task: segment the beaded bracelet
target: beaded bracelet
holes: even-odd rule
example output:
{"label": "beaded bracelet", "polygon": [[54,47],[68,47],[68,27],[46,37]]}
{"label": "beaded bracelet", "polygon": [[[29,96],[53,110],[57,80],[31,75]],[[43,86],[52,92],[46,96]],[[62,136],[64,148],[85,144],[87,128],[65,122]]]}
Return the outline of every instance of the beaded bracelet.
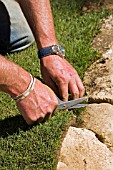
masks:
{"label": "beaded bracelet", "polygon": [[30,73],[31,81],[26,91],[21,94],[19,96],[12,98],[17,102],[18,102],[22,100],[27,97],[34,88],[34,87],[36,80]]}

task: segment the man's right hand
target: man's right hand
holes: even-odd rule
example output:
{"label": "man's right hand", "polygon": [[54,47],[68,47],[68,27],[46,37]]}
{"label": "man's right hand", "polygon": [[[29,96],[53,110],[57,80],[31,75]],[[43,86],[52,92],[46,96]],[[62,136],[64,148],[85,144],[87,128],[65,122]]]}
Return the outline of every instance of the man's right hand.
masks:
{"label": "man's right hand", "polygon": [[17,103],[17,107],[20,112],[28,124],[30,125],[37,121],[38,123],[42,122],[45,117],[47,117],[51,116],[58,104],[58,101],[55,94],[48,88],[38,80],[36,80],[34,87],[34,88],[28,96],[22,100],[18,102]]}
{"label": "man's right hand", "polygon": [[[32,124],[40,119],[42,119],[51,115],[57,106],[58,104],[57,98],[55,94],[48,88],[37,79],[36,80],[34,85],[34,89],[30,92],[30,94],[23,99],[17,102],[17,106],[20,112],[28,124]],[[16,64],[0,55],[0,91],[6,92],[7,93],[12,96],[12,98],[19,96],[27,90],[31,81],[30,74],[25,70]]]}

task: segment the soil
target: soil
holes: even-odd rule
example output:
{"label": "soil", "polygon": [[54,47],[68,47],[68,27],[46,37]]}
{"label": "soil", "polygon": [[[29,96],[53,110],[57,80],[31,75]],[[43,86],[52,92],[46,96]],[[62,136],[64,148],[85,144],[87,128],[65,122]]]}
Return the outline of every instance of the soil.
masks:
{"label": "soil", "polygon": [[84,1],[83,10],[85,12],[90,12],[92,10],[98,10],[102,8],[110,10],[113,10],[113,0],[86,0]]}
{"label": "soil", "polygon": [[[104,85],[99,85],[99,83],[95,84],[96,80],[97,82],[97,77],[99,78],[100,76],[101,80],[105,78],[103,81],[106,85],[106,87],[109,87],[109,82],[107,82],[105,76],[106,78],[106,74],[108,74],[107,69],[106,71],[106,66],[107,54],[109,54],[109,56],[113,56],[113,14],[107,17],[102,20],[101,19],[100,26],[100,33],[97,35],[95,37],[92,44],[93,48],[100,53],[102,57],[101,57],[97,64],[96,61],[92,68],[91,66],[88,75],[90,75],[89,77],[90,81],[88,83],[88,90],[86,86],[86,91],[88,91],[89,91],[90,87],[94,87],[90,89],[92,90],[90,94],[93,94],[93,92],[98,91],[98,92],[103,90],[102,89]],[[111,10],[113,13],[113,0],[85,0],[85,2],[83,8],[83,12],[90,12],[93,10],[97,10],[104,9]],[[91,95],[90,103],[91,102],[95,102],[95,97]],[[86,83],[88,80],[88,76],[86,79]],[[99,64],[102,66],[101,68],[99,65]],[[101,100],[97,102],[102,102]],[[90,82],[90,86],[89,85]],[[85,92],[87,93],[89,92]],[[105,90],[104,91],[105,93]]]}
{"label": "soil", "polygon": [[[103,19],[101,22],[101,27],[100,34],[97,35],[94,39],[93,44],[92,44],[94,49],[96,50],[101,54],[105,53],[108,49],[110,49],[111,46],[113,46],[113,15],[112,15],[107,18]],[[93,10],[105,9],[113,11],[113,0],[85,0],[84,4],[82,8],[82,11],[85,13],[91,12]]]}

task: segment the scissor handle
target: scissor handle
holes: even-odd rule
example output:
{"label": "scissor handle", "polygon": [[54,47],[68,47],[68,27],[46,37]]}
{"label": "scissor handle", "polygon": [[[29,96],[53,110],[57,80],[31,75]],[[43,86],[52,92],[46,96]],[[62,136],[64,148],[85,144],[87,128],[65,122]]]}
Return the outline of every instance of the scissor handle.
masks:
{"label": "scissor handle", "polygon": [[52,93],[56,96],[56,95],[52,89],[48,86],[44,84]]}

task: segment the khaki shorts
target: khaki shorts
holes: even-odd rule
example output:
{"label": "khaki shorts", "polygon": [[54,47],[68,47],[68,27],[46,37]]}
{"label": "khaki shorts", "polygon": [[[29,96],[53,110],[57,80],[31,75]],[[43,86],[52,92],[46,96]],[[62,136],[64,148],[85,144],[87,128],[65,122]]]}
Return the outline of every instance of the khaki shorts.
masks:
{"label": "khaki shorts", "polygon": [[5,53],[18,51],[26,48],[34,42],[34,38],[30,28],[18,3],[14,0],[0,0],[0,54]]}

